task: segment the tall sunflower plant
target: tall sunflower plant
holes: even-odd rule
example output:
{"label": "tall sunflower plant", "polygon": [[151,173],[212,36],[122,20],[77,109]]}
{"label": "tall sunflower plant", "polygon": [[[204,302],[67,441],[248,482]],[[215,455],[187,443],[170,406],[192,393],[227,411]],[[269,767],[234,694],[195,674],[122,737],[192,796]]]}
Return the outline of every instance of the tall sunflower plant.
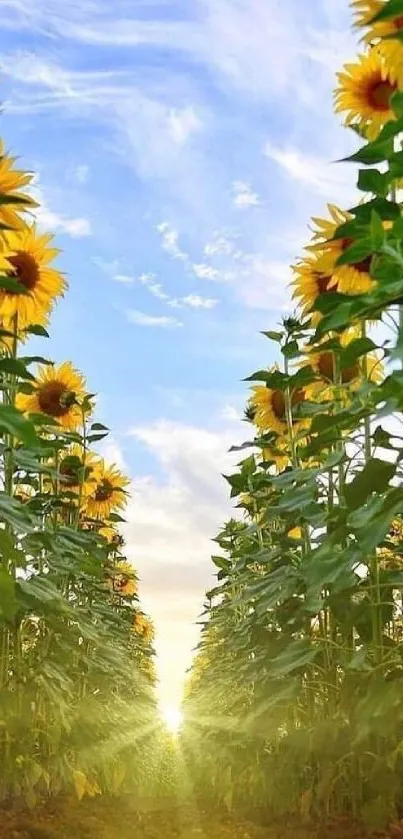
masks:
{"label": "tall sunflower plant", "polygon": [[213,557],[218,583],[207,595],[200,645],[189,678],[184,704],[183,743],[196,784],[218,804],[264,809],[273,817],[292,813],[305,820],[348,812],[377,827],[397,818],[403,804],[402,742],[403,568],[402,414],[403,402],[403,222],[400,195],[403,173],[403,0],[355,0],[352,6],[362,39],[359,58],[338,73],[334,107],[360,139],[360,148],[344,162],[358,164],[358,187],[362,197],[356,207],[340,208],[330,203],[324,216],[310,221],[311,236],[303,254],[295,264],[292,291],[297,311],[283,321],[278,332],[265,333],[278,347],[278,364],[253,374],[245,419],[254,432],[241,449],[252,449],[234,474],[227,477],[242,520],[228,522],[216,539],[221,551]]}
{"label": "tall sunflower plant", "polygon": [[[154,692],[153,629],[139,602],[137,572],[124,556],[124,541],[119,530],[128,496],[129,480],[116,465],[107,463],[93,448],[107,436],[108,428],[94,419],[95,401],[82,374],[69,362],[54,364],[43,357],[28,356],[30,336],[48,337],[47,327],[54,307],[67,290],[67,281],[57,267],[58,252],[51,234],[42,232],[32,219],[36,205],[30,194],[31,175],[21,170],[0,143],[0,433],[1,480],[0,503],[0,750],[2,769],[0,799],[17,794],[33,805],[39,796],[74,789],[79,796],[96,794],[114,786],[141,782],[142,764],[154,750],[157,713]],[[110,722],[114,718],[120,731],[125,717],[133,726],[135,710],[143,757],[133,741],[111,743]]]}

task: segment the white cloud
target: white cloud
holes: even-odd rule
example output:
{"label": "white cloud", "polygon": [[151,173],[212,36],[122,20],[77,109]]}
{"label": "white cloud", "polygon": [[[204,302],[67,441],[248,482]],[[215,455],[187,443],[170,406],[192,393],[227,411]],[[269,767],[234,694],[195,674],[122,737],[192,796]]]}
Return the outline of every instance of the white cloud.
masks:
{"label": "white cloud", "polygon": [[146,327],[155,327],[168,329],[180,327],[183,325],[180,321],[172,317],[166,316],[155,316],[147,314],[137,310],[130,309],[126,311],[126,315],[129,322],[136,325]]}
{"label": "white cloud", "polygon": [[264,151],[265,156],[276,162],[286,173],[294,181],[326,198],[347,206],[357,197],[351,167],[344,167],[336,163],[331,163],[327,160],[316,155],[306,153],[294,148],[281,148],[267,142]]}
{"label": "white cloud", "polygon": [[194,274],[200,279],[212,280],[216,280],[220,278],[220,273],[218,269],[214,268],[210,265],[202,263],[198,264],[194,263],[192,267]]}
{"label": "white cloud", "polygon": [[179,248],[179,234],[177,230],[171,226],[169,222],[165,221],[157,225],[157,229],[162,238],[162,248],[173,258],[184,262],[188,262],[189,258],[187,254]]}
{"label": "white cloud", "polygon": [[114,281],[124,285],[130,285],[134,284],[135,280],[133,276],[125,274],[117,273],[113,275],[113,279]]}
{"label": "white cloud", "polygon": [[[126,516],[128,523],[124,528],[127,541],[127,554],[139,571],[142,597],[146,607],[156,620],[158,661],[164,697],[173,701],[178,699],[186,667],[189,663],[192,649],[197,640],[198,630],[195,624],[201,609],[205,591],[213,582],[210,556],[215,551],[211,540],[216,534],[223,521],[231,516],[228,487],[220,473],[231,473],[234,456],[228,454],[228,449],[237,439],[234,429],[225,427],[212,429],[167,421],[161,419],[150,425],[133,427],[129,432],[157,461],[161,477],[147,475],[134,479],[131,487],[132,497]],[[240,425],[239,441],[243,430]]]}
{"label": "white cloud", "polygon": [[202,309],[211,309],[215,307],[218,302],[216,299],[208,298],[198,295],[189,295],[180,299],[182,304],[191,308]]}
{"label": "white cloud", "polygon": [[149,273],[142,273],[138,278],[139,282],[149,290],[152,295],[161,300],[165,301],[169,301],[169,295],[165,293],[161,284],[158,281],[157,283],[155,274]]}
{"label": "white cloud", "polygon": [[187,142],[192,135],[202,129],[203,124],[200,118],[196,113],[194,108],[189,106],[183,109],[174,108],[169,111],[168,118],[168,129],[173,139],[177,144],[182,145]]}
{"label": "white cloud", "polygon": [[225,255],[233,254],[235,249],[234,237],[225,233],[219,231],[215,231],[212,240],[205,245],[204,249],[204,253],[206,256]]}
{"label": "white cloud", "polygon": [[259,196],[255,191],[254,193],[251,186],[249,183],[241,181],[236,181],[232,183],[233,201],[235,207],[244,209],[255,206],[259,206],[260,202]]}
{"label": "white cloud", "polygon": [[92,233],[91,223],[89,219],[82,217],[70,217],[56,212],[49,207],[42,188],[39,184],[39,179],[35,178],[33,193],[39,205],[35,210],[34,214],[38,222],[39,226],[54,231],[58,231],[67,235],[73,238],[81,238],[90,236]]}

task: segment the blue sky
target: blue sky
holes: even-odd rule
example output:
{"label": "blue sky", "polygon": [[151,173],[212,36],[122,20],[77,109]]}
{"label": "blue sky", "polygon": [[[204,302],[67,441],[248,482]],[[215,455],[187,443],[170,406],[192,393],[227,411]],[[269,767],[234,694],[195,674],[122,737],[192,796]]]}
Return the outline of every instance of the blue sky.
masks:
{"label": "blue sky", "polygon": [[334,73],[356,50],[347,1],[333,0],[124,0],[0,0],[0,62],[3,135],[7,144],[37,176],[36,190],[42,203],[39,222],[54,231],[63,253],[59,261],[69,278],[70,290],[53,317],[48,353],[57,360],[70,359],[87,374],[90,389],[100,394],[99,411],[114,433],[106,452],[127,468],[133,480],[133,500],[129,507],[127,533],[130,555],[141,573],[145,601],[157,622],[163,694],[174,702],[196,633],[194,626],[209,579],[210,540],[230,508],[221,472],[229,468],[227,448],[246,432],[239,420],[246,393],[242,377],[272,360],[271,347],[258,333],[274,326],[289,307],[289,268],[305,241],[309,215],[322,213],[328,200],[347,207],[354,198],[352,169],[329,163],[346,155],[356,142],[331,113]]}

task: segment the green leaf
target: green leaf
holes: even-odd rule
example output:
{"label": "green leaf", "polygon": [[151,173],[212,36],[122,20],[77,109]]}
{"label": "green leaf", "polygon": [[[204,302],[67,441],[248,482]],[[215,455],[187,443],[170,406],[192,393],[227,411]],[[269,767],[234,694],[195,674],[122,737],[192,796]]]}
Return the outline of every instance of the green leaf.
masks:
{"label": "green leaf", "polygon": [[19,605],[16,598],[16,586],[13,578],[6,569],[0,567],[0,612],[7,621],[12,621],[14,618],[19,608]]}
{"label": "green leaf", "polygon": [[[403,91],[396,91],[392,96],[390,100],[391,107],[397,118],[403,117]],[[402,10],[403,12],[403,5]]]}
{"label": "green leaf", "polygon": [[295,340],[289,342],[283,347],[281,351],[284,356],[289,359],[296,358],[299,354],[299,349],[298,342]]}
{"label": "green leaf", "polygon": [[36,447],[40,442],[37,436],[34,425],[19,411],[13,406],[4,404],[0,406],[0,431],[5,431],[21,440],[28,446]]}
{"label": "green leaf", "polygon": [[38,324],[36,324],[28,327],[24,330],[26,333],[41,337],[49,338],[49,334],[46,329],[42,326]]}
{"label": "green leaf", "polygon": [[354,154],[344,159],[347,162],[362,163],[365,165],[370,165],[383,162],[388,159],[393,153],[393,143],[389,138],[388,140],[378,141],[367,144]]}
{"label": "green leaf", "polygon": [[0,288],[4,289],[7,291],[13,292],[19,294],[27,294],[28,290],[25,286],[12,276],[4,275],[0,275]]}
{"label": "green leaf", "polygon": [[34,377],[27,369],[22,359],[16,359],[9,357],[0,358],[0,372],[11,375],[14,375],[22,379],[30,381],[35,381]]}
{"label": "green leaf", "polygon": [[403,14],[403,0],[388,0],[388,2],[384,3],[381,8],[379,12],[370,20],[370,24],[384,20]]}
{"label": "green leaf", "polygon": [[359,358],[377,349],[377,345],[372,340],[367,337],[363,337],[354,340],[343,349],[340,355],[340,366],[342,370],[353,366],[355,361]]}
{"label": "green leaf", "polygon": [[371,216],[371,237],[372,249],[375,251],[380,250],[385,238],[385,231],[380,216],[373,209]]}
{"label": "green leaf", "polygon": [[358,188],[363,191],[372,193],[386,197],[389,187],[389,178],[388,173],[383,174],[377,169],[362,169],[359,171],[358,184]]}
{"label": "green leaf", "polygon": [[281,343],[281,342],[283,338],[283,333],[274,331],[262,331],[261,334],[273,341],[278,342],[276,343]]}
{"label": "green leaf", "polygon": [[107,427],[101,423],[97,422],[96,422],[91,425],[91,431],[109,431],[108,427]]}
{"label": "green leaf", "polygon": [[365,465],[361,471],[345,488],[345,496],[347,504],[351,510],[355,510],[364,504],[372,493],[382,494],[388,487],[396,471],[396,465],[376,458],[371,458]]}
{"label": "green leaf", "polygon": [[104,439],[108,436],[109,431],[106,431],[106,432],[88,435],[87,441],[90,444],[100,441]]}
{"label": "green leaf", "polygon": [[371,238],[368,237],[358,240],[348,247],[339,257],[336,264],[339,266],[347,264],[352,264],[361,262],[373,254],[373,247]]}

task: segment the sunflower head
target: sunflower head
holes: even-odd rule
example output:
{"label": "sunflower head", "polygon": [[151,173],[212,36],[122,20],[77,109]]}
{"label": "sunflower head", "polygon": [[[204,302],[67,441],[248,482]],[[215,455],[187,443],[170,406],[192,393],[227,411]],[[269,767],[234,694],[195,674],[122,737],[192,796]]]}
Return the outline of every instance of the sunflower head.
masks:
{"label": "sunflower head", "polygon": [[66,290],[66,282],[60,273],[56,270],[50,264],[60,251],[50,246],[53,238],[50,234],[38,234],[36,227],[24,225],[20,230],[5,234],[3,247],[0,254],[0,272],[15,281],[15,288],[10,289],[0,288],[0,318],[7,324],[17,317],[19,330],[34,324],[44,324],[54,302]]}
{"label": "sunflower head", "polygon": [[59,424],[63,428],[69,430],[76,430],[83,423],[83,413],[79,402],[85,397],[85,380],[68,361],[58,366],[43,365],[39,368],[32,394],[18,394],[17,399],[17,407],[25,413],[38,414],[43,414]]}
{"label": "sunflower head", "polygon": [[72,495],[81,496],[83,500],[90,494],[94,487],[101,468],[101,461],[95,455],[78,444],[74,444],[61,454],[58,466],[59,478],[59,491],[61,494],[68,493],[71,498]]}
{"label": "sunflower head", "polygon": [[[280,434],[287,433],[286,403],[286,399],[285,395],[281,390],[269,388],[263,385],[254,387],[252,396],[250,401],[255,410],[255,417],[254,421],[257,427],[263,432],[275,431]],[[292,393],[291,398],[292,407],[304,401],[305,396],[303,390],[297,390]]]}
{"label": "sunflower head", "polygon": [[133,598],[137,591],[137,576],[132,566],[128,563],[124,561],[121,561],[111,570],[108,576],[108,584],[113,593],[121,597]]}
{"label": "sunflower head", "polygon": [[315,309],[315,304],[320,296],[326,294],[333,294],[339,290],[337,280],[334,276],[334,268],[329,262],[328,256],[323,253],[316,253],[312,255],[304,258],[293,267],[294,278],[293,283],[293,297],[296,298],[304,316],[312,313]]}
{"label": "sunflower head", "polygon": [[23,190],[28,186],[32,180],[32,175],[15,168],[16,159],[6,153],[4,147],[3,143],[0,139],[0,196],[4,196],[7,200],[4,203],[0,201],[0,224],[3,229],[18,230],[24,227],[24,222],[19,213],[35,208],[38,203]]}
{"label": "sunflower head", "polygon": [[107,466],[102,462],[101,467],[91,492],[86,501],[86,509],[87,513],[91,518],[101,520],[107,520],[113,511],[123,507],[126,502],[126,494],[125,490],[130,482],[120,471],[114,464]]}
{"label": "sunflower head", "polygon": [[132,625],[132,631],[137,635],[143,639],[145,643],[149,643],[153,640],[154,636],[154,628],[152,623],[150,619],[144,614],[140,612],[136,612],[134,615]]}
{"label": "sunflower head", "polygon": [[374,21],[375,16],[385,7],[385,0],[352,0],[352,7],[355,14],[355,27],[365,29],[363,40],[369,44],[375,44],[389,66],[393,68],[399,86],[403,84],[403,44],[401,37],[403,30],[403,13],[401,9],[384,20]]}
{"label": "sunflower head", "polygon": [[391,97],[399,88],[400,84],[392,67],[386,61],[379,49],[374,47],[369,54],[360,55],[357,63],[345,65],[343,71],[338,74],[338,86],[335,92],[335,107],[336,113],[342,113],[345,117],[345,125],[354,126],[369,140],[374,140],[386,123],[396,118],[391,106]]}

